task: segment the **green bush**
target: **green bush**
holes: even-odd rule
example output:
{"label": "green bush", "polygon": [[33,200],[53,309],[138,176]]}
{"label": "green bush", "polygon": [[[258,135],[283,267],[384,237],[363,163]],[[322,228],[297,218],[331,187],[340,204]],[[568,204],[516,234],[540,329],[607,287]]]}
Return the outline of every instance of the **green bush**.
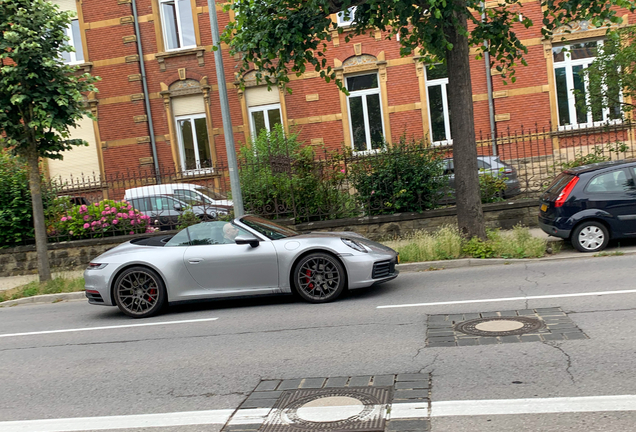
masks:
{"label": "green bush", "polygon": [[187,227],[197,224],[201,221],[197,215],[193,212],[191,208],[187,208],[179,215],[178,219],[178,223],[176,228],[179,230],[185,229]]}
{"label": "green bush", "polygon": [[622,153],[624,158],[628,147],[625,143],[617,142],[613,144],[609,143],[604,146],[594,146],[591,153],[585,154],[581,152],[576,155],[574,160],[567,162],[561,163],[561,167],[563,170],[584,165],[608,161],[612,159],[610,154],[615,153],[618,158]]}
{"label": "green bush", "polygon": [[[507,177],[502,177],[486,171],[483,169],[479,176],[480,195],[482,203],[489,203],[501,201],[503,200],[503,193],[506,188],[506,183]],[[500,173],[502,173],[504,169],[500,169]]]}
{"label": "green bush", "polygon": [[426,209],[434,208],[447,184],[447,180],[443,176],[443,164],[441,154],[437,151],[426,147],[423,141],[408,141],[404,137],[400,141],[390,146],[384,145],[376,154],[363,157],[349,164],[349,179],[356,190],[356,198],[368,215],[389,214],[403,212],[420,212]]}
{"label": "green bush", "polygon": [[349,193],[344,187],[345,174],[341,164],[341,158],[334,154],[329,154],[325,160],[317,161],[313,147],[303,146],[296,133],[286,135],[281,126],[277,125],[271,132],[263,131],[253,142],[251,146],[242,146],[240,153],[240,178],[244,204],[246,212],[267,216],[272,215],[281,218],[293,218],[298,222],[323,219],[334,219],[352,216],[353,206]]}
{"label": "green bush", "polygon": [[89,205],[74,205],[57,220],[49,222],[49,235],[73,240],[78,239],[150,232],[154,232],[154,228],[149,226],[150,217],[142,214],[136,210],[126,201],[105,200]]}
{"label": "green bush", "polygon": [[[34,237],[34,231],[32,213],[32,205],[28,179],[28,170],[26,164],[18,158],[9,154],[6,150],[0,148],[0,248],[9,247],[31,241]],[[53,191],[43,187],[42,196],[45,209],[49,207],[54,197]]]}

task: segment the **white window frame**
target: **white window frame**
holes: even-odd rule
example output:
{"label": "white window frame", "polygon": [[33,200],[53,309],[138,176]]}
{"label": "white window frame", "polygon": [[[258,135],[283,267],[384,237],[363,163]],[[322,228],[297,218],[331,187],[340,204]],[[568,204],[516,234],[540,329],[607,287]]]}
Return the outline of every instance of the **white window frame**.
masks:
{"label": "white window frame", "polygon": [[[84,57],[83,46],[77,47],[75,46],[72,27],[73,22],[78,22],[79,27],[79,20],[75,19],[71,20],[71,24],[65,30],[67,37],[69,37],[69,41],[68,45],[74,48],[75,50],[74,52],[70,52],[66,53],[70,56],[70,61],[64,61],[64,64],[73,65],[81,64],[85,62]],[[82,58],[80,59],[76,58],[78,53],[81,53]],[[78,36],[81,42],[81,34]],[[81,33],[81,27],[80,30]]]}
{"label": "white window frame", "polygon": [[[175,116],[175,123],[177,134],[177,139],[179,147],[180,162],[182,173],[193,175],[213,173],[214,169],[212,167],[208,168],[202,168],[199,156],[199,143],[196,134],[196,130],[194,122],[197,119],[206,119],[206,115],[204,114],[194,114]],[[182,120],[190,120],[193,133],[192,137],[195,148],[195,163],[197,168],[188,170],[186,167],[185,149],[182,137],[182,132],[179,123]],[[206,131],[207,129],[207,121],[206,123]]]}
{"label": "white window frame", "polygon": [[[583,123],[578,123],[574,90],[573,66],[582,66],[585,70],[597,57],[590,57],[582,59],[572,60],[570,48],[573,44],[589,42],[597,42],[597,48],[602,47],[603,43],[602,39],[594,41],[594,40],[573,41],[569,44],[565,45],[559,45],[553,48],[563,47],[564,51],[564,61],[553,61],[553,71],[556,99],[557,97],[557,118],[559,123],[558,130],[568,130],[585,128],[605,125],[622,123],[622,119],[609,119],[610,108],[603,108],[602,114],[604,119],[600,121],[594,121],[592,111],[588,109],[587,116],[587,122]],[[560,125],[560,114],[558,111],[558,96],[557,79],[556,70],[559,68],[565,68],[568,103],[568,112],[570,121],[570,125]],[[589,98],[589,81],[586,75],[584,77],[585,95],[586,99]]]}
{"label": "white window frame", "polygon": [[[426,89],[427,107],[430,137],[432,145],[439,146],[452,145],[453,142],[451,133],[447,91],[448,81],[449,83],[448,77],[428,80],[428,75],[426,75],[425,85]],[[437,86],[442,86],[442,100],[444,121],[446,140],[437,141],[433,141],[433,131],[429,93],[429,87],[434,87]]]}
{"label": "white window frame", "polygon": [[[184,46],[182,24],[180,12],[178,5],[179,0],[159,0],[159,6],[161,21],[164,49],[166,52],[177,51],[196,47],[196,34],[194,24],[194,20],[197,17],[192,13],[192,29],[195,39],[195,44]],[[163,11],[163,4],[170,2],[175,2],[176,25],[178,25],[177,32],[179,47],[175,48],[168,48],[169,42],[168,44],[166,18]],[[191,0],[184,0],[190,3],[191,8]]]}
{"label": "white window frame", "polygon": [[252,134],[252,138],[254,141],[257,137],[256,131],[253,119],[253,113],[255,112],[264,111],[265,113],[264,117],[265,123],[265,127],[270,133],[272,130],[271,126],[269,123],[269,118],[266,112],[274,109],[278,109],[280,116],[282,125],[283,121],[282,112],[280,103],[264,105],[249,107],[248,111],[250,126],[250,130]]}
{"label": "white window frame", "polygon": [[[383,102],[380,85],[380,78],[377,72],[374,71],[368,72],[348,75],[344,76],[345,85],[348,91],[348,83],[347,78],[352,78],[358,76],[372,75],[376,73],[377,77],[378,86],[373,89],[350,91],[346,99],[349,122],[349,131],[352,149],[354,154],[359,154],[359,155],[376,153],[379,149],[372,149],[371,132],[368,115],[367,100],[366,96],[376,94],[379,96],[380,105],[380,117],[382,120],[382,136],[385,137],[385,128],[384,121]],[[357,97],[362,96],[363,113],[365,125],[365,132],[367,149],[361,151],[355,150],[355,146],[352,121],[351,110],[349,101],[351,97]]]}
{"label": "white window frame", "polygon": [[349,19],[347,20],[344,19],[344,12],[341,12],[343,11],[337,13],[337,21],[338,27],[347,27],[353,25],[355,22],[355,15],[357,8],[357,6],[353,6],[348,9],[349,13]]}

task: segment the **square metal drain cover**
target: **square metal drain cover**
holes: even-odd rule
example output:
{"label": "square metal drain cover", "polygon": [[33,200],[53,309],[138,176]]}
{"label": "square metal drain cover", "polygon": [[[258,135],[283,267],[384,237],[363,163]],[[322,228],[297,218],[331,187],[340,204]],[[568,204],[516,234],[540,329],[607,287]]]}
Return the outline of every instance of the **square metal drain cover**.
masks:
{"label": "square metal drain cover", "polygon": [[320,389],[301,389],[284,391],[280,396],[269,417],[259,432],[310,432],[314,431],[335,432],[381,432],[385,430],[387,404],[391,401],[393,387],[348,387],[346,388]]}
{"label": "square metal drain cover", "polygon": [[472,346],[524,342],[540,342],[589,339],[587,335],[579,328],[561,308],[557,307],[475,313],[440,315],[429,315],[427,321],[426,347]]}

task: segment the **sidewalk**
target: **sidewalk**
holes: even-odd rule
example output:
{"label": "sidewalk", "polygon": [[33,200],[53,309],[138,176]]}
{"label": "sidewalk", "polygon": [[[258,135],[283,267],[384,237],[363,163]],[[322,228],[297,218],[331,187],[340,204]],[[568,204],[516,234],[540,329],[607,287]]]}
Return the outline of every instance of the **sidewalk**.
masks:
{"label": "sidewalk", "polygon": [[[32,274],[28,275],[24,275],[7,277],[0,277],[0,292],[8,290],[23,285],[27,284],[31,282],[38,281],[39,278],[37,274]],[[52,278],[64,278],[75,279],[83,276],[84,270],[77,270],[73,271],[56,272],[52,273]]]}

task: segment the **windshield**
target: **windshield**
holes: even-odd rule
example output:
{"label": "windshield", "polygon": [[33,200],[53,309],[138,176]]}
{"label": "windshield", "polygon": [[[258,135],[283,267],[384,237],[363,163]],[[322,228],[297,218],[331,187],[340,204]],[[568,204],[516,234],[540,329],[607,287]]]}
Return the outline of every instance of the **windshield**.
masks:
{"label": "windshield", "polygon": [[210,188],[204,187],[200,187],[195,190],[205,195],[213,200],[223,200],[227,199],[226,197],[219,193],[209,189]]}
{"label": "windshield", "polygon": [[262,218],[254,216],[246,216],[240,219],[241,222],[254,230],[272,240],[286,238],[298,235],[299,233],[291,229]]}

